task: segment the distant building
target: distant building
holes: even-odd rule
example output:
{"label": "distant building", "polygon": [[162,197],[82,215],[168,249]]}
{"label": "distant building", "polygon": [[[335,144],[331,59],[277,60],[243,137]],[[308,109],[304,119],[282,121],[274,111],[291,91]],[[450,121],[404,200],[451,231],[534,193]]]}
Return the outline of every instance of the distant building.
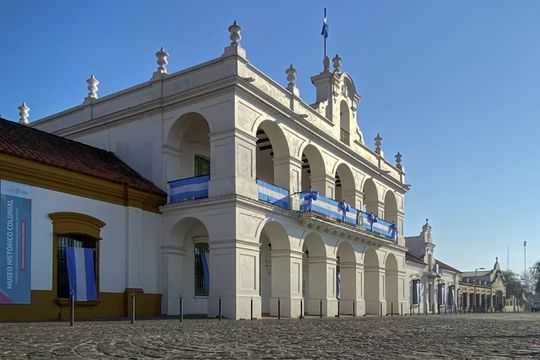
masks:
{"label": "distant building", "polygon": [[458,295],[459,289],[460,271],[436,259],[434,255],[434,245],[431,230],[431,225],[426,221],[419,236],[410,237],[406,237],[406,245],[408,249],[406,256],[406,268],[411,297],[410,296],[411,311],[418,313],[438,313],[458,310]]}
{"label": "distant building", "polygon": [[461,277],[460,288],[461,292],[460,299],[464,311],[486,312],[487,311],[501,311],[504,309],[506,296],[506,287],[504,278],[497,258],[493,268],[489,270],[481,269],[471,271],[463,272]]}

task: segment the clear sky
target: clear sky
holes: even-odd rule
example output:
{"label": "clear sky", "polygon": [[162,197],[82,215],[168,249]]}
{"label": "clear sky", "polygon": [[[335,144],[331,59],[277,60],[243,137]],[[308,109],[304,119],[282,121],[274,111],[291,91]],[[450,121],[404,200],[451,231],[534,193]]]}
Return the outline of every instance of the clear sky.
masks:
{"label": "clear sky", "polygon": [[322,41],[321,30],[323,7],[327,7],[330,30],[328,48],[331,55],[339,53],[343,60],[342,70],[351,74],[363,98],[357,110],[360,126],[371,148],[377,132],[383,137],[383,149],[390,160],[399,149],[412,188],[406,198],[406,235],[417,235],[427,216],[432,224],[437,258],[463,270],[492,266],[497,255],[502,267],[506,268],[508,245],[510,249],[510,268],[521,273],[523,267],[523,241],[527,240],[528,265],[540,257],[539,233],[540,215],[538,134],[540,126],[540,1],[455,0],[451,1],[356,0],[346,1],[110,1],[4,1],[0,3],[0,114],[8,119],[18,120],[18,107],[24,100],[31,108],[31,121],[81,103],[87,92],[85,80],[93,73],[100,82],[99,95],[103,96],[148,80],[155,69],[155,52],[162,45],[170,54],[168,72],[173,72],[219,56],[229,41],[227,27],[235,18],[243,28],[242,43],[251,62],[281,84],[286,85],[285,70],[292,62],[298,70],[297,84],[306,103],[314,102],[314,90],[308,78],[322,70]]}

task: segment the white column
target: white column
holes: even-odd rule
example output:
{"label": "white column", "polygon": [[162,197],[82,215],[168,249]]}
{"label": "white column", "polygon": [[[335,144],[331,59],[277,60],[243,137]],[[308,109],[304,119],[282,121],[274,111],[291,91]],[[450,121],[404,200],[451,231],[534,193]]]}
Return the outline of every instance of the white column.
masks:
{"label": "white column", "polygon": [[336,258],[318,257],[308,257],[309,271],[309,289],[307,309],[309,315],[318,315],[320,312],[320,304],[322,300],[322,314],[325,316],[333,316],[337,314],[336,281]]}
{"label": "white column", "polygon": [[365,302],[363,296],[363,273],[364,269],[362,264],[352,262],[348,263],[340,263],[341,282],[340,293],[340,314],[353,315],[353,314],[360,315],[364,315],[365,311]]}
{"label": "white column", "polygon": [[278,315],[278,304],[279,302],[281,316],[288,317],[296,317],[300,316],[300,302],[302,299],[302,252],[287,250],[271,250],[272,269],[271,290],[271,304],[270,313],[273,317]]}
{"label": "white column", "polygon": [[162,313],[168,315],[174,315],[179,314],[179,297],[182,293],[182,272],[185,253],[183,249],[177,246],[167,245],[161,247],[163,274],[163,284]]}

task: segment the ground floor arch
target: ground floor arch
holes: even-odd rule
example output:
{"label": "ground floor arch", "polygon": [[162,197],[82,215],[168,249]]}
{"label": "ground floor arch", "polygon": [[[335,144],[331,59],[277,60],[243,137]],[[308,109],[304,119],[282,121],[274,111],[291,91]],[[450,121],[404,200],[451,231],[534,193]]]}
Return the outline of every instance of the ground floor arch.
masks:
{"label": "ground floor arch", "polygon": [[386,311],[389,314],[399,314],[400,309],[399,308],[399,295],[398,272],[398,266],[396,258],[393,254],[388,254],[385,263],[385,285]]}
{"label": "ground floor arch", "polygon": [[165,292],[166,296],[163,305],[164,313],[170,315],[179,314],[180,297],[182,297],[184,314],[193,315],[208,315],[208,297],[211,292],[211,262],[209,240],[209,233],[206,226],[201,220],[190,217],[178,221],[171,231],[167,245],[162,246],[162,253]]}
{"label": "ground floor arch", "polygon": [[366,314],[377,315],[382,315],[380,283],[384,281],[384,274],[380,273],[378,257],[374,249],[368,249],[364,255],[365,282],[364,293],[366,308]]}

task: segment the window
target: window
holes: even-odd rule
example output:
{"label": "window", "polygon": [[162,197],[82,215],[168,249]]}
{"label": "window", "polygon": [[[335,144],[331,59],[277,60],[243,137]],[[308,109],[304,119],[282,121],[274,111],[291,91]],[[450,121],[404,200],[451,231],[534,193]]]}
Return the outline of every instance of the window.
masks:
{"label": "window", "polygon": [[195,296],[208,296],[209,290],[209,273],[208,260],[209,248],[208,243],[195,243],[195,254],[194,258],[195,272]]}
{"label": "window", "polygon": [[198,176],[209,175],[210,173],[210,161],[208,158],[198,155],[196,155],[194,159],[194,176]]}
{"label": "window", "polygon": [[96,286],[99,299],[99,246],[101,238],[101,230],[105,225],[105,223],[93,217],[83,214],[68,212],[59,212],[48,214],[52,221],[53,229],[53,246],[52,250],[53,258],[52,264],[53,270],[53,292],[57,297],[57,302],[61,304],[69,298],[69,281],[67,271],[67,262],[65,252],[65,247],[90,248],[94,250],[94,267]]}
{"label": "window", "polygon": [[[94,274],[98,274],[96,251],[96,247],[97,243],[96,239],[86,235],[72,234],[63,234],[58,236],[57,241],[58,241],[57,252],[57,298],[69,298],[69,281],[67,269],[67,263],[65,251],[65,247],[90,248],[94,250]],[[98,288],[96,282],[96,289]]]}

